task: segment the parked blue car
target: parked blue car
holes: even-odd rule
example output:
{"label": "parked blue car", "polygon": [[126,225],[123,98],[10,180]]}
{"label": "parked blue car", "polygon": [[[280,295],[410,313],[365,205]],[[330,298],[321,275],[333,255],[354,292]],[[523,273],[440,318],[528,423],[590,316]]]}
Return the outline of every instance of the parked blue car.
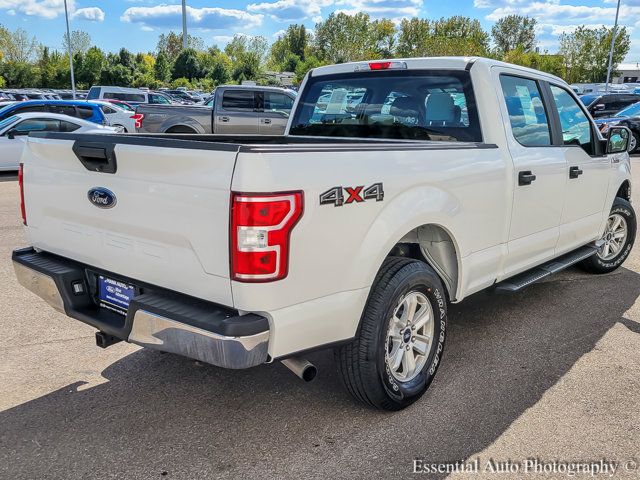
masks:
{"label": "parked blue car", "polygon": [[40,100],[39,100],[12,103],[0,109],[0,121],[12,116],[20,113],[37,112],[46,112],[66,115],[86,120],[101,125],[107,125],[108,123],[99,105],[90,103],[83,101]]}

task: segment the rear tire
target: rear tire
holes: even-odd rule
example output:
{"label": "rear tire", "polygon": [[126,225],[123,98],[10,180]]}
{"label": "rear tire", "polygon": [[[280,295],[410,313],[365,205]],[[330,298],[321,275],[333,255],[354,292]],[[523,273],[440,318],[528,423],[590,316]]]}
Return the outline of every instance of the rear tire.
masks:
{"label": "rear tire", "polygon": [[608,273],[618,268],[626,259],[630,253],[635,240],[637,223],[634,210],[629,202],[623,198],[616,197],[613,204],[602,239],[605,240],[605,245],[594,255],[584,260],[577,265],[587,272],[598,274]]}
{"label": "rear tire", "polygon": [[337,365],[344,384],[354,398],[374,408],[395,411],[409,406],[423,395],[432,381],[441,362],[447,323],[447,308],[444,290],[437,274],[423,262],[401,257],[389,257],[384,262],[375,280],[362,316],[359,332],[353,342],[334,350]]}

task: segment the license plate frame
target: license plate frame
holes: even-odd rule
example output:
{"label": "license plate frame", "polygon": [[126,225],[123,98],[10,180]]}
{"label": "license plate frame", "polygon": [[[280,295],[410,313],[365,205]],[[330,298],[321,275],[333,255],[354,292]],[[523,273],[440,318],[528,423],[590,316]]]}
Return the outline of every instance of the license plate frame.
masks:
{"label": "license plate frame", "polygon": [[98,304],[103,308],[117,313],[121,315],[126,316],[131,301],[137,293],[137,288],[133,285],[105,275],[99,274],[97,277],[97,296]]}

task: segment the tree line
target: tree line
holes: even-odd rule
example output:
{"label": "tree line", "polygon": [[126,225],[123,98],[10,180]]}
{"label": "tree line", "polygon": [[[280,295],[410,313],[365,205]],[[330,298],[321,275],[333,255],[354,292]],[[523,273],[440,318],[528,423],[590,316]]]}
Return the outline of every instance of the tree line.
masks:
{"label": "tree line", "polygon": [[[294,72],[296,82],[300,82],[310,69],[327,64],[382,58],[454,55],[489,57],[548,72],[564,78],[568,82],[605,82],[609,48],[613,33],[613,28],[590,29],[584,26],[560,35],[558,52],[539,51],[536,47],[536,19],[527,16],[509,15],[496,22],[490,32],[485,31],[478,20],[463,16],[435,19],[418,18],[404,19],[398,24],[389,19],[372,19],[366,12],[353,15],[334,13],[316,25],[313,35],[302,25],[290,25],[271,45],[264,37],[237,35],[222,49],[207,45],[200,37],[188,36],[188,48],[183,49],[181,34],[174,32],[160,34],[155,52],[133,53],[123,47],[116,53],[108,53],[95,46],[86,32],[76,31],[62,41],[63,48],[59,51],[45,47],[21,28],[12,31],[0,25],[0,85],[12,88],[70,88],[67,48],[70,44],[73,55],[77,87],[85,89],[97,84],[157,88],[164,86],[186,86],[210,91],[217,85],[252,80],[262,84],[275,84],[275,78],[266,72]],[[616,37],[613,60],[614,67],[624,59],[630,49],[630,38],[625,27],[620,27]]]}

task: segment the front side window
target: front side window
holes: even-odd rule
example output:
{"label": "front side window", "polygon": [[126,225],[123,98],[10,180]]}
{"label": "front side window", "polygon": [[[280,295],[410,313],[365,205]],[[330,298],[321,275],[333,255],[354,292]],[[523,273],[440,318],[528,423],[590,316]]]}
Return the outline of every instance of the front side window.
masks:
{"label": "front side window", "polygon": [[386,70],[310,77],[304,90],[301,94],[290,131],[290,135],[327,136],[446,141],[482,142],[482,136],[469,73],[465,71],[421,70]]}
{"label": "front side window", "polygon": [[223,95],[222,108],[226,110],[242,110],[244,111],[249,110],[253,111],[256,107],[254,92],[247,90],[226,90]]}
{"label": "front side window", "polygon": [[87,95],[87,99],[90,100],[100,99],[101,88],[99,87],[91,87]]}
{"label": "front side window", "polygon": [[547,115],[543,104],[538,83],[534,80],[507,75],[500,75],[502,89],[506,104],[513,135],[520,144],[527,147],[546,146],[551,145],[550,128]]}
{"label": "front side window", "polygon": [[41,131],[60,131],[60,120],[44,119],[29,119],[21,122],[17,124],[14,130],[21,133],[25,133]]}
{"label": "front side window", "polygon": [[590,155],[594,154],[591,123],[574,98],[565,89],[551,84],[550,88],[559,114],[563,137],[563,141],[565,145],[576,145],[581,147]]}

